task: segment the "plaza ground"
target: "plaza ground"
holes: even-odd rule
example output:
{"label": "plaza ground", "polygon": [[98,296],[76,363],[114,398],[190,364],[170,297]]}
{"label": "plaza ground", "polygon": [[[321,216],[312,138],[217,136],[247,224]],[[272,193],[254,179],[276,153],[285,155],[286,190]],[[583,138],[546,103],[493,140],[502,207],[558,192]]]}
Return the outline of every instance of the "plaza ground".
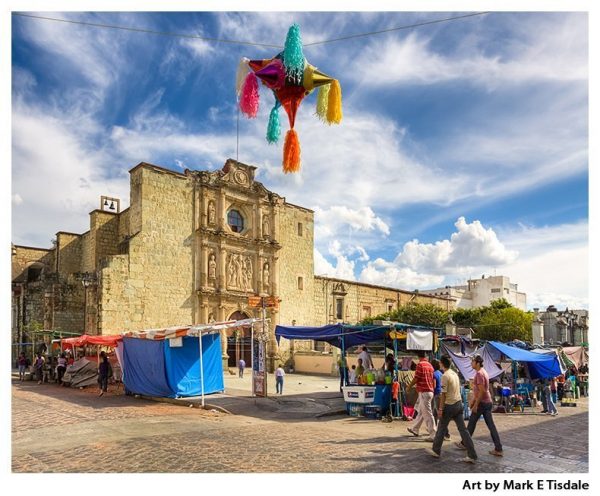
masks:
{"label": "plaza ground", "polygon": [[[501,458],[487,454],[493,446],[484,422],[479,423],[474,438],[479,460],[474,466],[457,461],[465,454],[450,443],[444,443],[441,459],[434,459],[423,449],[432,445],[407,433],[411,423],[403,421],[385,422],[350,417],[340,414],[344,405],[339,390],[339,380],[328,377],[291,374],[286,377],[283,395],[274,395],[274,378],[269,377],[269,398],[250,398],[250,378],[226,377],[226,394],[206,396],[206,403],[219,408],[205,410],[187,407],[200,401],[180,400],[180,404],[162,403],[124,395],[113,387],[106,396],[99,398],[95,388],[80,390],[14,380],[12,386],[12,472],[289,472],[496,473],[587,473],[589,469],[588,446],[588,398],[581,398],[575,408],[560,408],[558,417],[535,414],[494,416],[504,446],[505,456]],[[454,442],[460,437],[452,424],[450,431]]]}

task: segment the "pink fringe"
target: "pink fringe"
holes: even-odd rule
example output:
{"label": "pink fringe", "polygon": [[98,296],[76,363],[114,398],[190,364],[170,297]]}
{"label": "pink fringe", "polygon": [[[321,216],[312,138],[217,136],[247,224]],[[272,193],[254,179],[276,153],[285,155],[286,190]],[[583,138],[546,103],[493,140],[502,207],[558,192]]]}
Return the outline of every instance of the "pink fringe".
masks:
{"label": "pink fringe", "polygon": [[259,96],[258,81],[255,73],[250,71],[246,77],[242,86],[239,104],[241,111],[249,118],[255,118],[257,114],[259,106]]}

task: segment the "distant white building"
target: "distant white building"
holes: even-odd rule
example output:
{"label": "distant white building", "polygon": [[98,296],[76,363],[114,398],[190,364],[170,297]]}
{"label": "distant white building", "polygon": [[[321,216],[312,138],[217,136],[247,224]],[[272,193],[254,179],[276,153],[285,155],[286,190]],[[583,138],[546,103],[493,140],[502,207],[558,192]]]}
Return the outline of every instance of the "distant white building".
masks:
{"label": "distant white building", "polygon": [[469,279],[465,285],[451,286],[447,286],[440,288],[425,290],[420,290],[421,293],[438,296],[443,296],[455,299],[457,308],[475,308],[485,306],[489,306],[492,301],[504,298],[515,307],[520,309],[526,311],[526,293],[518,291],[517,284],[511,283],[509,278],[505,276],[491,276],[485,277],[485,275],[478,279]]}

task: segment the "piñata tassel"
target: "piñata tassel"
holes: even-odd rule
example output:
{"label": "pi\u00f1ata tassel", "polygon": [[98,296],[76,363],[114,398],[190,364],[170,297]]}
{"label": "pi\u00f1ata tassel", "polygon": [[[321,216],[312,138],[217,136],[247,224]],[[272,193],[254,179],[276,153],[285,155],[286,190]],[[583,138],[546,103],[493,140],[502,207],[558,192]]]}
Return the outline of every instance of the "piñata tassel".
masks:
{"label": "pi\u00f1ata tassel", "polygon": [[342,119],[342,101],[341,88],[339,83],[336,79],[330,84],[330,88],[328,96],[327,117],[327,124],[339,124]]}
{"label": "pi\u00f1ata tassel", "polygon": [[294,129],[290,129],[286,134],[283,152],[283,169],[284,173],[291,173],[299,171],[301,166],[300,155],[300,145],[296,131]]}
{"label": "pi\u00f1ata tassel", "polygon": [[302,43],[300,33],[300,28],[298,24],[293,24],[288,31],[284,47],[283,56],[283,61],[287,77],[296,83],[300,83],[304,71],[305,59],[302,48]]}
{"label": "pi\u00f1ata tassel", "polygon": [[327,121],[328,101],[328,97],[330,89],[330,84],[326,84],[319,87],[317,98],[316,109],[316,113],[319,119],[325,122]]}
{"label": "pi\u00f1ata tassel", "polygon": [[239,104],[240,109],[247,117],[252,118],[256,117],[259,106],[259,98],[258,81],[254,72],[249,72],[246,77],[242,86]]}
{"label": "pi\u00f1ata tassel", "polygon": [[238,66],[236,77],[236,95],[240,94],[243,83],[247,75],[250,70],[249,63],[249,59],[243,56]]}
{"label": "pi\u00f1ata tassel", "polygon": [[276,102],[270,113],[267,131],[266,139],[268,143],[272,144],[278,142],[281,134],[281,128],[280,124],[279,111],[280,103],[276,99]]}

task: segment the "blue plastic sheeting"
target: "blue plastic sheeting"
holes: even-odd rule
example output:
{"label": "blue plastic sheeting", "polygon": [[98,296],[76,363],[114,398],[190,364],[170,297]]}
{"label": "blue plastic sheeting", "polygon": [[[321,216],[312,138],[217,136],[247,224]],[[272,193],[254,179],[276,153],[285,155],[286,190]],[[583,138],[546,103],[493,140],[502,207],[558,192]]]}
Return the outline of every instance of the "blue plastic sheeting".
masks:
{"label": "blue plastic sheeting", "polygon": [[527,363],[529,370],[530,377],[534,379],[542,379],[554,377],[561,375],[561,368],[557,355],[551,356],[532,352],[490,340],[488,344],[492,346],[512,360],[520,362]]}
{"label": "blue plastic sheeting", "polygon": [[133,393],[149,396],[164,397],[174,397],[175,393],[168,383],[166,373],[164,347],[165,343],[160,341],[123,337],[124,374],[123,379],[126,389]]}
{"label": "blue plastic sheeting", "polygon": [[[171,347],[166,339],[164,346],[167,379],[171,389],[176,396],[201,396],[200,366],[199,355],[199,338],[186,336],[182,338],[183,347]],[[202,337],[204,381],[204,394],[219,392],[224,390],[223,368],[221,358],[221,342],[219,333],[206,334]]]}
{"label": "blue plastic sheeting", "polygon": [[[390,330],[390,326],[353,326],[341,324],[336,324],[317,327],[276,326],[275,334],[278,344],[280,337],[284,337],[288,339],[306,339],[326,342],[337,347],[346,349],[355,346],[375,342],[383,342]],[[411,328],[420,329],[431,329],[418,326],[413,326],[405,324],[397,324],[394,328],[398,330]]]}

